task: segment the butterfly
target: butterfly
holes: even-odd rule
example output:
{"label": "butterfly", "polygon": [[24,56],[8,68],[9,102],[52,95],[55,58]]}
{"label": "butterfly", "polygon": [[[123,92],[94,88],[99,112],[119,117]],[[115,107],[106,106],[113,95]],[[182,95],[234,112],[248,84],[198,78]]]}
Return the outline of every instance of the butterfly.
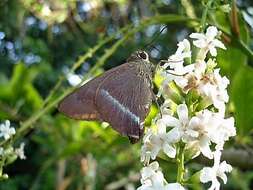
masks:
{"label": "butterfly", "polygon": [[109,70],[97,77],[96,77],[85,84],[63,99],[58,106],[58,110],[67,116],[74,119],[81,120],[95,120],[108,122],[112,127],[115,130],[123,136],[127,136],[132,144],[138,142],[143,135],[144,131],[144,121],[150,110],[154,95],[152,89],[152,80],[155,68],[154,64],[150,62],[148,54],[144,51],[137,51],[132,53],[125,63]]}

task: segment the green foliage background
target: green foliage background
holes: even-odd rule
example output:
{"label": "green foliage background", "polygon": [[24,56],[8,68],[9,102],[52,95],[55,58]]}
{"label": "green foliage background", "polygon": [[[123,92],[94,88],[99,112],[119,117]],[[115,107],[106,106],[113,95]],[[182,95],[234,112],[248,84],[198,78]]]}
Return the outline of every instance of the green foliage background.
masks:
{"label": "green foliage background", "polygon": [[[57,103],[73,89],[67,80],[69,73],[84,80],[97,75],[104,71],[123,63],[132,52],[138,49],[143,49],[150,54],[154,62],[166,58],[175,51],[177,42],[183,39],[190,33],[199,29],[203,12],[208,1],[172,0],[89,0],[70,0],[0,0],[0,122],[9,119],[19,132],[19,138],[15,139],[17,145],[22,141],[26,142],[25,152],[27,160],[18,160],[4,168],[10,179],[0,182],[0,189],[8,190],[21,189],[38,189],[42,190],[55,189],[132,189],[139,185],[139,171],[142,166],[140,162],[140,144],[131,145],[126,138],[121,137],[109,127],[97,122],[75,121],[67,118],[57,112]],[[217,59],[223,75],[228,76],[231,82],[229,89],[230,99],[227,115],[235,116],[238,135],[227,148],[239,149],[247,152],[250,159],[253,154],[253,61],[252,47],[253,5],[251,0],[238,1],[216,0],[208,11],[206,22],[216,26],[223,31],[223,39],[228,51],[219,51]],[[247,190],[253,189],[253,165],[253,164],[236,165],[230,177],[225,189],[236,190],[240,189]],[[165,175],[170,182],[175,180],[175,165],[161,160]],[[193,162],[188,165],[192,170],[196,170],[202,166],[197,162]],[[155,113],[157,109],[153,108],[147,121],[147,124]],[[200,189],[205,188],[197,183],[191,189]],[[230,5],[231,10],[226,11],[224,5]],[[165,25],[166,29],[160,32]],[[47,6],[52,10],[49,12]]]}

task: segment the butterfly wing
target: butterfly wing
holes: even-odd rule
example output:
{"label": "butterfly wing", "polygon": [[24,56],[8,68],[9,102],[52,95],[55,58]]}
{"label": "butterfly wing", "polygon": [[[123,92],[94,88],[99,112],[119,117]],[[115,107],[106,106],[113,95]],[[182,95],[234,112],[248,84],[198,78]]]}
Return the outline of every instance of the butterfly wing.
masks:
{"label": "butterfly wing", "polygon": [[97,110],[97,108],[94,102],[96,94],[96,91],[99,85],[110,76],[114,73],[120,70],[124,71],[127,69],[125,65],[125,64],[119,66],[107,71],[101,75],[93,79],[82,86],[69,95],[64,98],[60,103],[58,107],[58,110],[63,113],[67,116],[74,119],[81,120],[101,120],[101,118]]}
{"label": "butterfly wing", "polygon": [[109,122],[113,128],[117,131],[122,135],[127,135],[133,143],[134,142],[138,141],[143,134],[144,128],[144,121],[149,111],[152,100],[151,79],[151,72],[144,67],[141,63],[126,63],[124,67],[115,71],[114,75],[109,75],[106,79],[101,82],[96,91],[95,102],[97,109],[102,120]]}
{"label": "butterfly wing", "polygon": [[114,68],[95,78],[87,83],[66,97],[59,105],[58,109],[66,115],[74,119],[87,120],[99,120],[106,121],[111,124],[112,127],[122,135],[125,135],[129,137],[130,141],[134,143],[138,141],[143,134],[144,129],[143,127],[143,123],[149,111],[152,102],[151,77],[151,72],[140,63],[133,62],[129,62]]}

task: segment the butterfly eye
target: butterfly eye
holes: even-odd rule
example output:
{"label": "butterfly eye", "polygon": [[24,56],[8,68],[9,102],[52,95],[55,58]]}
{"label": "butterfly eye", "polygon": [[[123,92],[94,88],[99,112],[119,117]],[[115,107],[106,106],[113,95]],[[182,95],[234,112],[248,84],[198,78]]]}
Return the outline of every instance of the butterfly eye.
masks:
{"label": "butterfly eye", "polygon": [[139,55],[139,57],[145,60],[147,60],[148,55],[146,55],[148,54],[144,52],[140,52]]}

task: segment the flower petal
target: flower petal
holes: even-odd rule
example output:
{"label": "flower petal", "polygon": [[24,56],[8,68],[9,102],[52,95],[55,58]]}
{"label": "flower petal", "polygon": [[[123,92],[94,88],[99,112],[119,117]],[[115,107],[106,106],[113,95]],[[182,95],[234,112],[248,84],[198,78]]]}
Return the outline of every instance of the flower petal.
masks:
{"label": "flower petal", "polygon": [[210,50],[210,54],[215,57],[217,56],[217,52],[216,48],[211,46],[209,49]]}
{"label": "flower petal", "polygon": [[181,184],[177,183],[170,183],[166,185],[164,189],[165,190],[185,190],[185,189]]}
{"label": "flower petal", "polygon": [[177,109],[177,113],[180,121],[185,125],[187,122],[188,124],[188,109],[186,105],[187,104],[181,104],[179,105],[178,105]]}
{"label": "flower petal", "polygon": [[193,33],[189,35],[190,38],[197,39],[205,39],[205,35],[201,33]]}
{"label": "flower petal", "polygon": [[201,170],[200,175],[200,180],[202,183],[206,183],[213,180],[215,177],[216,179],[216,175],[213,169],[209,167],[205,167]]}
{"label": "flower petal", "polygon": [[167,143],[166,142],[163,146],[163,150],[166,155],[171,158],[175,158],[176,154],[176,149],[169,144]]}
{"label": "flower petal", "polygon": [[181,123],[180,125],[180,121],[176,118],[169,115],[164,115],[166,116],[163,116],[161,120],[167,125],[165,126],[176,127],[180,127]]}
{"label": "flower petal", "polygon": [[169,131],[166,135],[167,138],[166,138],[168,142],[175,143],[179,141],[180,141],[181,138],[183,133],[182,132],[179,127],[175,127]]}
{"label": "flower petal", "polygon": [[209,26],[211,27],[208,27],[206,32],[206,36],[211,40],[215,38],[217,36],[218,32],[217,28],[213,26]]}
{"label": "flower petal", "polygon": [[210,146],[210,141],[208,137],[207,136],[203,136],[200,140],[199,142],[200,146],[200,150],[204,156],[210,159],[213,159],[213,154],[209,146]]}
{"label": "flower petal", "polygon": [[225,45],[219,40],[218,39],[214,39],[213,42],[214,46],[218,47],[222,49],[226,49]]}

